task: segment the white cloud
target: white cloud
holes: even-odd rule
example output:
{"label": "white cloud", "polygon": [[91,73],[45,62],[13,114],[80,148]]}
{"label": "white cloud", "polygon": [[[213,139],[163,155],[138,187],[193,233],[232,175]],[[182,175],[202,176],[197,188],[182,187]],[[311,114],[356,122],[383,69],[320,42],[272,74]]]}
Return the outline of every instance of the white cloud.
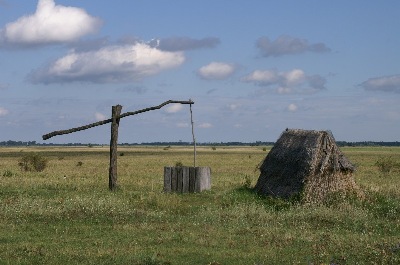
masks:
{"label": "white cloud", "polygon": [[243,78],[242,77],[242,81],[247,82],[254,82],[262,84],[271,84],[275,83],[279,80],[279,76],[277,72],[273,70],[255,70],[255,71],[248,75]]}
{"label": "white cloud", "polygon": [[297,111],[298,108],[297,105],[296,105],[292,103],[293,104],[290,104],[287,108],[288,111],[293,112]]}
{"label": "white cloud", "polygon": [[400,93],[400,74],[398,75],[385,76],[381,77],[371,78],[364,82],[359,85],[368,91],[374,91],[393,92]]}
{"label": "white cloud", "polygon": [[294,69],[294,70],[284,73],[282,73],[283,76],[287,85],[295,85],[304,82],[305,78],[305,72],[299,69]]}
{"label": "white cloud", "polygon": [[210,128],[214,126],[210,123],[202,123],[198,125],[198,128]]}
{"label": "white cloud", "polygon": [[162,71],[179,66],[186,60],[182,52],[167,52],[159,50],[143,43],[135,43],[137,44],[117,45],[112,45],[104,47],[94,51],[77,52],[72,51],[67,55],[55,61],[48,66],[44,68],[37,70],[31,74],[29,79],[34,83],[62,83],[78,81],[82,81],[98,83],[121,82],[133,81],[148,76],[154,75]]}
{"label": "white cloud", "polygon": [[107,118],[104,114],[97,112],[96,111],[95,116],[96,121],[100,121],[108,119]]}
{"label": "white cloud", "polygon": [[307,76],[303,70],[299,69],[294,69],[286,72],[279,72],[275,70],[256,70],[241,79],[241,81],[255,84],[261,86],[269,87],[275,89],[277,93],[281,94],[300,93],[314,93],[319,91],[325,89],[326,79],[318,75]]}
{"label": "white cloud", "polygon": [[181,109],[182,111],[183,105],[181,104],[172,104],[166,108],[166,112],[169,113],[175,113],[180,111]]}
{"label": "white cloud", "polygon": [[9,111],[6,109],[2,107],[0,107],[0,117],[3,116],[5,116],[9,114]]}
{"label": "white cloud", "polygon": [[5,28],[0,31],[0,42],[7,44],[26,46],[30,46],[50,44],[70,42],[75,41],[86,35],[97,31],[101,24],[100,19],[91,16],[84,10],[80,8],[63,6],[55,4],[54,0],[39,0],[37,6],[36,12],[31,15],[24,16],[13,22],[6,24]]}
{"label": "white cloud", "polygon": [[209,80],[221,80],[226,78],[233,74],[235,70],[235,66],[232,64],[225,63],[221,62],[211,62],[211,63],[207,65],[200,68],[197,72],[197,73],[201,78]]}

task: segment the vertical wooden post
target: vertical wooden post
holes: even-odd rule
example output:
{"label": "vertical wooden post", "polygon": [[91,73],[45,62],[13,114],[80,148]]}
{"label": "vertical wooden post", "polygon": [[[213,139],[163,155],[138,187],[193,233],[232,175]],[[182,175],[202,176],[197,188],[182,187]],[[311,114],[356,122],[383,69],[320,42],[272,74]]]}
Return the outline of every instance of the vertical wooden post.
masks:
{"label": "vertical wooden post", "polygon": [[182,191],[180,192],[184,193],[188,193],[189,191],[189,184],[190,178],[189,167],[182,167]]}
{"label": "vertical wooden post", "polygon": [[172,167],[164,167],[164,192],[171,192],[172,182]]}
{"label": "vertical wooden post", "polygon": [[109,188],[112,192],[116,190],[118,186],[117,181],[117,154],[118,134],[118,130],[120,118],[119,117],[121,113],[122,107],[121,105],[115,105],[117,106],[112,106],[112,119],[111,130],[110,151],[110,155],[109,176]]}
{"label": "vertical wooden post", "polygon": [[196,172],[195,167],[190,167],[189,170],[189,191],[190,193],[194,193],[195,192],[195,188]]}
{"label": "vertical wooden post", "polygon": [[176,192],[178,189],[177,190],[178,184],[177,180],[178,172],[177,167],[172,167],[171,174],[171,190],[172,192]]}

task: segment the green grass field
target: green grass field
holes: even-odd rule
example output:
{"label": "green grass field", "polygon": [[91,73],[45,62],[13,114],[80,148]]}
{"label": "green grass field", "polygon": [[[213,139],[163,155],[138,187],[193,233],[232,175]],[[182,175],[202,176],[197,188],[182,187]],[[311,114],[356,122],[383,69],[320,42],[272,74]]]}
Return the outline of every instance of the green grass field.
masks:
{"label": "green grass field", "polygon": [[[166,194],[162,192],[164,166],[174,165],[178,162],[192,166],[193,154],[191,147],[119,147],[118,168],[118,180],[120,188],[117,192],[108,192],[108,177],[109,149],[97,147],[90,148],[80,147],[59,148],[53,147],[32,147],[28,148],[0,148],[0,264],[221,264],[400,264],[400,148],[342,148],[342,150],[357,167],[356,181],[365,193],[365,199],[337,199],[325,205],[307,205],[275,199],[259,197],[248,189],[249,181],[254,186],[260,174],[256,167],[268,153],[261,147],[217,147],[215,151],[210,147],[199,147],[197,154],[198,165],[212,167],[212,191],[194,194]],[[49,159],[47,167],[41,172],[26,172],[21,170],[18,163],[22,156],[30,152],[36,152]],[[381,173],[376,165],[377,160],[390,158],[394,163],[391,173]]]}

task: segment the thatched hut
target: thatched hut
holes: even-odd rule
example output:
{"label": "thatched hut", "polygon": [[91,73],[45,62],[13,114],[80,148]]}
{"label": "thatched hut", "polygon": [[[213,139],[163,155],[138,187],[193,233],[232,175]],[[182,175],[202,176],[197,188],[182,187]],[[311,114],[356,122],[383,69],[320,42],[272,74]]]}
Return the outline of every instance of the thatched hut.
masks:
{"label": "thatched hut", "polygon": [[353,175],[355,168],[339,149],[331,132],[327,131],[323,131],[292,129],[286,129],[268,154],[260,167],[261,172],[257,183],[254,189],[260,194],[284,198],[300,195],[303,202],[322,202],[330,192],[353,192],[357,190]]}

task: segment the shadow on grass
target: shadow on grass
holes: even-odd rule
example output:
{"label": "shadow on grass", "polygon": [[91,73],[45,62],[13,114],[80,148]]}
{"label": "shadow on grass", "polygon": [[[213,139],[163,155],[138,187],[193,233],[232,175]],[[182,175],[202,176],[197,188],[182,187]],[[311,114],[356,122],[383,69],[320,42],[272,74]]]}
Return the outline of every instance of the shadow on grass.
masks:
{"label": "shadow on grass", "polygon": [[262,205],[267,209],[275,211],[285,211],[297,206],[300,204],[300,196],[294,196],[288,199],[277,198],[270,196],[261,195],[254,191],[254,189],[246,186],[241,186],[236,188],[230,193],[231,197],[235,202],[244,203],[255,202]]}

